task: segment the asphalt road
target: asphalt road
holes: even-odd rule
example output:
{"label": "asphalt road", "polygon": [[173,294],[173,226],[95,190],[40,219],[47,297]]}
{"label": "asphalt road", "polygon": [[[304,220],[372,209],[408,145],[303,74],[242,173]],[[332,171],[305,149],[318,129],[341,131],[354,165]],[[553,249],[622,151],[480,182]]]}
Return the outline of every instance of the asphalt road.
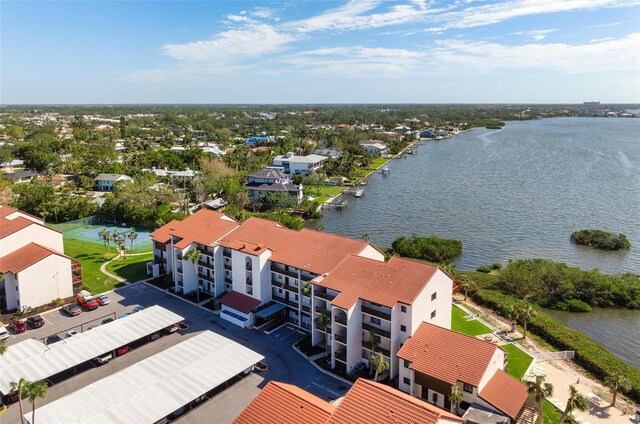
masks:
{"label": "asphalt road", "polygon": [[[216,416],[216,422],[224,423],[231,422],[271,379],[296,385],[325,400],[332,400],[344,395],[348,387],[340,381],[319,371],[292,349],[291,345],[304,336],[301,332],[292,327],[283,327],[270,335],[254,330],[245,330],[223,320],[217,315],[166,293],[143,282],[118,289],[108,294],[112,303],[93,311],[86,311],[75,317],[68,317],[63,311],[52,311],[41,315],[46,321],[44,327],[17,335],[11,335],[7,341],[8,346],[30,337],[44,338],[56,333],[62,337],[69,330],[85,331],[92,326],[100,324],[103,319],[131,312],[136,305],[152,306],[157,304],[184,317],[190,329],[168,336],[164,336],[111,361],[106,365],[92,368],[49,388],[46,399],[37,403],[42,406],[178,343],[204,330],[210,330],[235,341],[265,356],[269,369],[265,372],[252,374],[178,419],[178,423],[193,424],[209,421]],[[19,423],[18,405],[14,404],[0,417],[4,423]],[[30,411],[30,407],[25,406],[25,411]]]}

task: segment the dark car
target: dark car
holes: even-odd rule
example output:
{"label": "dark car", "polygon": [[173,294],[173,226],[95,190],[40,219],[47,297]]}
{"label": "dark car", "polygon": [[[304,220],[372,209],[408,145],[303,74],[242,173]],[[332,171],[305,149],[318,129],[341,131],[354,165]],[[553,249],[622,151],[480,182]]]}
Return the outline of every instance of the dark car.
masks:
{"label": "dark car", "polygon": [[11,323],[9,327],[17,334],[25,332],[28,328],[26,323],[20,320],[16,320]]}
{"label": "dark car", "polygon": [[61,309],[64,310],[68,315],[75,316],[79,315],[82,311],[82,310],[77,303],[73,303],[71,304],[66,305]]}
{"label": "dark car", "polygon": [[48,345],[53,344],[62,340],[58,335],[54,334],[46,338],[46,345]]}
{"label": "dark car", "polygon": [[102,323],[103,324],[107,324],[114,321],[114,319],[112,318],[107,318],[103,320]]}
{"label": "dark car", "polygon": [[44,319],[40,316],[39,315],[35,315],[27,318],[27,324],[33,329],[39,328],[43,326],[45,323]]}

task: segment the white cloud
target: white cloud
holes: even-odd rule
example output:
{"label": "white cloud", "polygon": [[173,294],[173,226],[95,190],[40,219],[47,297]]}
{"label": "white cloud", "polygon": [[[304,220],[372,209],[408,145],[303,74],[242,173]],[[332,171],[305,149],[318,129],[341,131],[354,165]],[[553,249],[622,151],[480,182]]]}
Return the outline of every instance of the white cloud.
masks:
{"label": "white cloud", "polygon": [[606,37],[602,38],[596,39],[592,39],[591,38],[590,43],[601,43],[599,42],[614,40],[614,38],[610,37]]}
{"label": "white cloud", "polygon": [[557,29],[544,29],[542,30],[534,30],[523,32],[516,32],[512,34],[517,35],[524,35],[528,36],[534,40],[536,41],[540,41],[546,38],[548,34],[558,31]]}
{"label": "white cloud", "polygon": [[617,26],[623,24],[620,22],[611,22],[613,23],[599,24],[595,25],[587,27],[587,28],[591,29],[596,28],[604,28]]}

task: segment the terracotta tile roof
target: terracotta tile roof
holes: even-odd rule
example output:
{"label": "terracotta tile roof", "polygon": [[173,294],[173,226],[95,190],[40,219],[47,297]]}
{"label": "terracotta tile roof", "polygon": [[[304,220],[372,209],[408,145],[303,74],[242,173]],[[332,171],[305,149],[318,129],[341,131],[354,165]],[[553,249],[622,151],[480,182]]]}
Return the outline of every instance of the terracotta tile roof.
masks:
{"label": "terracotta tile roof", "polygon": [[181,240],[175,243],[175,247],[179,249],[183,249],[192,243],[196,242],[204,245],[208,245],[220,238],[234,228],[238,226],[238,222],[219,212],[207,209],[200,209],[200,210],[181,221],[172,221],[151,234],[152,240],[162,243],[167,243],[170,239],[171,235],[179,237]]}
{"label": "terracotta tile roof", "polygon": [[295,386],[271,381],[262,390],[234,421],[234,424],[324,424],[335,410],[334,406]]}
{"label": "terracotta tile roof", "polygon": [[393,257],[386,263],[353,255],[349,255],[334,269],[324,278],[317,278],[313,283],[341,292],[331,303],[335,306],[348,309],[360,298],[392,308],[399,302],[411,305],[436,272],[438,267],[415,261]]}
{"label": "terracotta tile roof", "polygon": [[[33,224],[44,226],[41,219],[14,208],[0,204],[0,238],[3,238]],[[19,216],[9,219],[6,217],[17,212],[33,219],[30,219],[24,216]],[[50,230],[58,232],[57,230],[48,227]]]}
{"label": "terracotta tile roof", "polygon": [[337,266],[347,255],[360,253],[369,244],[365,242],[308,229],[299,231],[288,229],[284,226],[276,222],[253,217],[244,222],[237,228],[219,241],[221,245],[234,249],[238,249],[245,244],[256,246],[264,246],[262,250],[253,252],[253,254],[260,254],[265,248],[272,251],[271,260],[318,274],[327,273]]}
{"label": "terracotta tile roof", "polygon": [[5,273],[9,272],[16,274],[51,255],[56,255],[71,259],[69,257],[61,253],[35,243],[30,243],[1,258],[0,259],[0,273]]}
{"label": "terracotta tile roof", "polygon": [[377,424],[385,424],[389,423],[400,424],[436,424],[442,418],[459,422],[464,422],[464,420],[450,413],[388,386],[368,380],[358,379],[341,402],[327,424],[352,424],[356,423]]}
{"label": "terracotta tile roof", "polygon": [[398,353],[398,357],[411,362],[410,368],[417,372],[451,384],[461,381],[477,388],[495,352],[500,348],[491,343],[428,323],[422,322],[414,334],[408,338]]}
{"label": "terracotta tile roof", "polygon": [[485,386],[479,394],[480,398],[484,400],[511,418],[515,419],[527,400],[528,396],[527,386],[523,383],[502,370],[498,370]]}
{"label": "terracotta tile roof", "polygon": [[220,299],[220,303],[231,308],[246,314],[250,312],[257,306],[260,304],[260,300],[254,298],[249,296],[235,291],[231,291],[226,294]]}

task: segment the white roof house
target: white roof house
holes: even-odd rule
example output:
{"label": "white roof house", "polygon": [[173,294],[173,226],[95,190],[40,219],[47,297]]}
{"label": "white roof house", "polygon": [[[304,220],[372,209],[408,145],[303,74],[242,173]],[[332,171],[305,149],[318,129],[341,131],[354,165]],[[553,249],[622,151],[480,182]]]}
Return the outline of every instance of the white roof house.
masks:
{"label": "white roof house", "polygon": [[322,163],[327,160],[327,157],[314,154],[312,154],[305,156],[296,156],[291,152],[289,152],[284,155],[279,155],[274,158],[272,166],[283,170],[284,173],[292,175],[295,174],[305,175],[316,171],[322,167]]}
{"label": "white roof house", "polygon": [[[151,424],[160,420],[182,406],[226,382],[235,376],[251,369],[258,362],[265,358],[261,355],[233,341],[210,331],[205,331],[179,344],[167,349],[79,390],[37,409],[38,422],[48,424],[95,424],[124,423]],[[25,418],[30,421],[31,413],[26,413]]]}
{"label": "white roof house", "polygon": [[97,175],[94,179],[95,186],[98,191],[112,191],[113,187],[116,182],[125,181],[131,181],[132,177],[122,174],[113,174],[104,173]]}

